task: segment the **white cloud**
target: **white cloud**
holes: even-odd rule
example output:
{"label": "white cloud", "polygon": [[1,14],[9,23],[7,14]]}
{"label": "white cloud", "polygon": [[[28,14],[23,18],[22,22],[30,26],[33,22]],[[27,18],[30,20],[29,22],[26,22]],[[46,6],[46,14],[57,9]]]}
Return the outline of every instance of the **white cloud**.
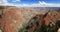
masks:
{"label": "white cloud", "polygon": [[43,1],[41,3],[39,0],[39,4],[44,5],[45,4],[46,6],[47,3]]}
{"label": "white cloud", "polygon": [[7,2],[9,1],[5,0],[0,0],[0,6],[6,6],[6,5],[10,6],[14,6],[15,5]]}
{"label": "white cloud", "polygon": [[[35,4],[19,4],[17,5],[12,3],[8,3],[8,1],[6,0],[0,0],[0,5],[2,5],[7,6],[5,5],[12,6],[23,7],[60,7],[60,4],[57,4],[47,3],[43,1],[39,1],[39,3]],[[14,0],[17,1],[21,1],[19,0]]]}
{"label": "white cloud", "polygon": [[42,2],[38,1],[40,2],[36,4],[20,4],[15,6],[22,7],[60,7],[60,4],[57,4],[47,3],[43,1]]}
{"label": "white cloud", "polygon": [[0,6],[2,6],[3,4],[3,6],[8,4],[7,0],[0,0]]}
{"label": "white cloud", "polygon": [[12,0],[12,2],[20,2],[22,0]]}

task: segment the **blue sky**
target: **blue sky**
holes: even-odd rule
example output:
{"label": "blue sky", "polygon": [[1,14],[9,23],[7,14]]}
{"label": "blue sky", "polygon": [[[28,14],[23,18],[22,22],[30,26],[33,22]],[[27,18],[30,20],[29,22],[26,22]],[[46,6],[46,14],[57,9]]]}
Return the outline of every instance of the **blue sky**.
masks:
{"label": "blue sky", "polygon": [[29,6],[31,7],[33,6],[37,7],[38,5],[38,7],[43,6],[52,6],[57,5],[55,6],[60,6],[60,0],[0,0],[0,6],[2,4],[7,5],[11,5],[15,6],[13,5],[18,6],[23,6],[21,7],[26,6],[30,7]]}
{"label": "blue sky", "polygon": [[[18,0],[20,1],[12,0],[8,0],[8,3],[19,4],[30,4],[35,3],[39,3],[39,1],[43,1],[47,3],[54,3],[54,4],[58,3],[59,5],[60,1],[60,0]],[[13,2],[14,1],[16,2]]]}

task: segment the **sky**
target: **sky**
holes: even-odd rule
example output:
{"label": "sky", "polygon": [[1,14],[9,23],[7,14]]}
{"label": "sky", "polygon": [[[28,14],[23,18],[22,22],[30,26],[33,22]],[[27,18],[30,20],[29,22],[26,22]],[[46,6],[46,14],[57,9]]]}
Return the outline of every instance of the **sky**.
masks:
{"label": "sky", "polygon": [[60,0],[0,0],[0,6],[3,5],[4,6],[9,5],[7,6],[11,6],[24,7],[60,7]]}

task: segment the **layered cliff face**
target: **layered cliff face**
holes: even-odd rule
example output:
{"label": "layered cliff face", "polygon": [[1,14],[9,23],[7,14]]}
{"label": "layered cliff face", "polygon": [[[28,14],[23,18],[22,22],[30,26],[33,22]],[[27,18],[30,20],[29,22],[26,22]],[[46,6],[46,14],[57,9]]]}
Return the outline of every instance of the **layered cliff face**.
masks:
{"label": "layered cliff face", "polygon": [[[13,7],[11,8],[11,7],[8,8],[8,7],[5,7],[5,9],[3,10],[3,12],[6,12],[4,13],[2,18],[0,18],[0,22],[2,26],[1,26],[5,32],[17,32],[17,30],[16,30],[17,28],[16,28],[17,26],[20,25],[21,22],[20,22],[22,17],[21,15],[21,13],[18,8]],[[15,10],[15,9],[17,9]],[[17,11],[16,11],[17,10]],[[18,14],[19,13],[19,14]]]}
{"label": "layered cliff face", "polygon": [[38,14],[32,18],[28,24],[25,28],[24,32],[57,32],[60,27],[60,10],[55,10],[57,11],[51,11],[47,12],[44,14]]}
{"label": "layered cliff face", "polygon": [[[55,24],[56,20],[60,19],[60,11],[59,12],[54,11],[54,12],[48,12],[47,16],[45,18],[42,18],[44,14],[45,15],[45,13],[46,13],[47,9],[45,10],[45,9],[43,9],[41,11],[40,10],[39,11],[32,8],[18,8],[18,7],[14,7],[14,6],[6,6],[6,7],[4,7],[4,9],[0,10],[0,17],[2,17],[0,18],[0,31],[4,31],[4,32],[20,32],[20,29],[22,31],[23,28],[25,28],[25,27],[28,23],[32,22],[33,23],[33,26],[32,26],[33,28],[30,29],[29,31],[31,32],[32,29],[34,28],[34,29],[36,29],[34,28],[36,26],[35,21],[41,24],[40,22],[38,22],[38,21],[41,21],[43,23],[42,21],[44,20],[45,22],[44,22],[47,27],[50,22],[54,22],[53,24]],[[37,15],[38,18],[36,19],[33,17]],[[31,20],[31,18],[34,18],[32,21],[30,21]],[[38,21],[36,21],[37,19]],[[36,27],[38,29],[39,27],[38,28]],[[3,12],[1,13],[1,12]],[[39,18],[39,20],[38,19]],[[38,15],[37,15],[38,14]],[[35,19],[35,20],[34,19]],[[38,25],[39,26],[39,25]]]}
{"label": "layered cliff face", "polygon": [[55,22],[60,19],[60,9],[58,13],[58,11],[50,12],[48,14],[45,19],[46,22],[45,23],[47,26],[49,22],[57,23]]}
{"label": "layered cliff face", "polygon": [[4,8],[6,9],[3,10],[4,13],[2,18],[0,18],[0,23],[2,24],[0,24],[2,28],[1,29],[6,32],[18,32],[19,29],[23,27],[23,25],[26,25],[26,22],[27,24],[31,17],[32,17],[37,14],[38,14],[38,11],[34,10],[35,9],[28,8],[24,9],[26,8],[22,8],[12,7],[14,6],[10,7],[12,6],[8,6]]}

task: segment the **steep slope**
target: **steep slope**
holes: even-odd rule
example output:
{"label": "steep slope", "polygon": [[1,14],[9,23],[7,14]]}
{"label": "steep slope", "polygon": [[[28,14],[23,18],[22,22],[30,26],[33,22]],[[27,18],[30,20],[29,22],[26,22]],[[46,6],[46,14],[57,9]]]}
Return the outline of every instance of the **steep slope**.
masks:
{"label": "steep slope", "polygon": [[4,12],[4,14],[3,18],[0,19],[1,27],[2,25],[2,30],[6,32],[18,32],[19,29],[23,27],[23,24],[24,26],[27,22],[28,24],[29,19],[35,15],[36,15],[38,11],[36,11],[33,9],[28,8],[28,9],[23,8],[19,8],[12,6],[6,6],[3,12]]}
{"label": "steep slope", "polygon": [[58,11],[50,11],[44,14],[38,14],[32,18],[28,24],[25,28],[24,32],[57,32],[57,31],[60,27],[60,10],[56,10]]}

